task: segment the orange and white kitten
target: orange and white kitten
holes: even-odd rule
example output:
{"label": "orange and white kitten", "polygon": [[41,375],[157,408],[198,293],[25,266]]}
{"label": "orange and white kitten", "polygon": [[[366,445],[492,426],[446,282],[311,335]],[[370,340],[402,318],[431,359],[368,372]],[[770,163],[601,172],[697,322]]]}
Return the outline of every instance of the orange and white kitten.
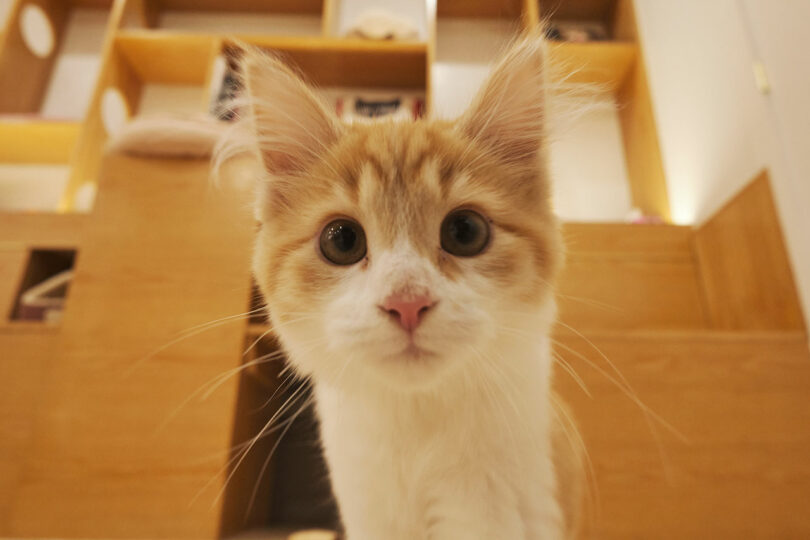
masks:
{"label": "orange and white kitten", "polygon": [[[559,227],[550,207],[544,136],[545,99],[543,42],[527,39],[516,44],[496,68],[469,110],[455,122],[428,121],[343,125],[287,65],[262,53],[248,50],[242,64],[248,104],[245,116],[261,156],[265,175],[257,210],[261,223],[255,246],[254,273],[268,306],[271,320],[295,370],[313,379],[323,447],[348,540],[415,539],[558,539],[570,535],[572,522],[559,493],[573,491],[559,480],[553,436],[556,421],[551,392],[552,362],[549,331],[556,314],[552,288],[562,257]],[[241,142],[224,140],[224,156]]]}

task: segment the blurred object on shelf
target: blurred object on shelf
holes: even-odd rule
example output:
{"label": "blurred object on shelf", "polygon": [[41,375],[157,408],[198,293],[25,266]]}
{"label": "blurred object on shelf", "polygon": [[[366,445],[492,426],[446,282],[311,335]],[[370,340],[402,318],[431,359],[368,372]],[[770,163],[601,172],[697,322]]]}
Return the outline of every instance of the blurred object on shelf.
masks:
{"label": "blurred object on shelf", "polygon": [[60,321],[70,283],[74,275],[73,270],[65,270],[45,280],[23,292],[21,296],[16,314],[16,319],[26,321],[38,321],[55,324]]}
{"label": "blurred object on shelf", "polygon": [[408,18],[382,9],[372,8],[359,15],[347,33],[347,37],[355,37],[374,40],[412,40],[418,38],[418,30],[413,21]]}
{"label": "blurred object on shelf", "polygon": [[215,60],[213,81],[221,81],[218,87],[212,88],[212,100],[209,112],[220,120],[227,121],[231,121],[236,117],[237,113],[234,101],[237,97],[241,89],[241,83],[238,73],[238,58],[233,54],[219,55]]}
{"label": "blurred object on shelf", "polygon": [[369,95],[346,97],[338,97],[336,101],[336,111],[338,116],[347,123],[360,122],[370,122],[385,117],[399,121],[403,121],[420,118],[424,112],[424,99],[415,96],[393,95]]}
{"label": "blurred object on shelf", "polygon": [[609,34],[605,24],[597,21],[555,21],[548,24],[545,31],[546,38],[553,41],[560,41],[580,43],[595,41],[604,41],[609,39]]}

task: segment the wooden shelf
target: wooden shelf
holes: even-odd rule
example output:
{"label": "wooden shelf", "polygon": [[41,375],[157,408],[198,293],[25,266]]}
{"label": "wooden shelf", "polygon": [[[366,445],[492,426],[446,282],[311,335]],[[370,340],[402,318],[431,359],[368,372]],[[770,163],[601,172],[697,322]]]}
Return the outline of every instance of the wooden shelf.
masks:
{"label": "wooden shelf", "polygon": [[[100,64],[106,34],[106,23],[112,10],[113,0],[55,2],[49,1],[25,2],[16,0],[10,10],[6,34],[0,47],[0,114],[30,113],[78,120],[82,119],[92,93],[94,80],[75,79],[76,61],[81,63],[82,69],[86,69],[93,58]],[[31,2],[43,10],[52,34],[53,47],[46,55],[38,56],[26,44],[19,26],[13,23],[20,18],[25,6]]]}
{"label": "wooden shelf", "polygon": [[177,33],[171,31],[127,30],[119,32],[115,40],[115,47],[127,61],[135,74],[141,82],[192,85],[201,85],[205,83],[210,66],[219,43],[218,39],[212,36]]}
{"label": "wooden shelf", "polygon": [[549,46],[549,53],[555,78],[563,80],[567,83],[579,83],[593,85],[598,89],[603,88],[613,94],[619,90],[627,78],[638,56],[638,46],[632,43],[611,42],[567,43],[551,42]]}
{"label": "wooden shelf", "polygon": [[0,163],[68,163],[70,159],[75,146],[81,124],[77,122],[65,122],[41,120],[27,121],[20,119],[0,119]]}
{"label": "wooden shelf", "polygon": [[314,39],[294,38],[282,38],[263,36],[240,36],[241,40],[247,43],[279,52],[296,64],[311,82],[319,86],[341,86],[387,88],[425,88],[427,72],[427,44],[418,42],[401,42],[391,41],[379,42],[357,39],[327,38]]}
{"label": "wooden shelf", "polygon": [[274,0],[269,2],[265,0],[160,0],[159,6],[164,10],[200,11],[209,12],[213,11],[232,12],[266,12],[292,14],[321,14],[323,7],[323,0]]}
{"label": "wooden shelf", "polygon": [[519,18],[522,14],[525,2],[522,0],[437,0],[437,17],[443,17],[472,18]]}

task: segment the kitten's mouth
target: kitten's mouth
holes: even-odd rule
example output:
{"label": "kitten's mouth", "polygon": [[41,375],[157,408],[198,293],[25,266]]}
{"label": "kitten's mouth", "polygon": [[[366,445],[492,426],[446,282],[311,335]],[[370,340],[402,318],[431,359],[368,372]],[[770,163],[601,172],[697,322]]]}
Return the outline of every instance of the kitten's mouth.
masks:
{"label": "kitten's mouth", "polygon": [[438,356],[435,352],[429,350],[418,346],[411,340],[406,347],[396,354],[397,357],[400,357],[410,361],[425,361]]}

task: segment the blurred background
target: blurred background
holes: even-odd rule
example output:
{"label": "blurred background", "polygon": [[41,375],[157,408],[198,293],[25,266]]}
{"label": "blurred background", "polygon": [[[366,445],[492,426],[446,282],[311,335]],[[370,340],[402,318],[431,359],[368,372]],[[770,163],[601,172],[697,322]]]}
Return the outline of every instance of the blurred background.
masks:
{"label": "blurred background", "polygon": [[[105,151],[108,142],[131,121],[151,117],[218,118],[224,130],[233,117],[227,101],[239,92],[234,39],[278,52],[302,70],[345,121],[365,121],[382,116],[455,118],[464,110],[507,43],[523,31],[542,31],[549,43],[549,158],[558,210],[569,252],[558,295],[557,354],[574,373],[557,374],[557,391],[570,403],[590,456],[585,538],[805,538],[810,536],[810,356],[805,315],[810,307],[810,152],[810,72],[803,35],[810,20],[810,1],[792,0],[275,0],[0,0],[0,382],[0,538],[209,538],[242,535],[278,539],[301,528],[339,529],[305,385],[283,377],[283,356],[263,315],[249,272],[252,233],[251,190],[238,181],[211,187],[207,159],[158,159]],[[248,176],[253,165],[242,163],[227,174]]]}

